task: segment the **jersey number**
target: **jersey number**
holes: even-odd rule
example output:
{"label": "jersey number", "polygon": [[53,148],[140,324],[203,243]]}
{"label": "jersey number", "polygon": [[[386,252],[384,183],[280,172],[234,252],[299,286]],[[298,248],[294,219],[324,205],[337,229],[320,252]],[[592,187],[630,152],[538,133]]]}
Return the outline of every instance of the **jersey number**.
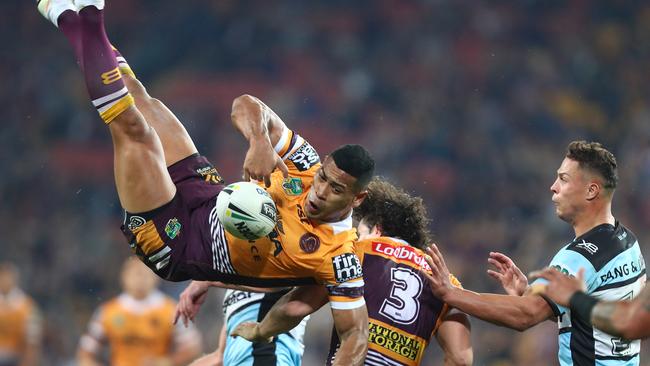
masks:
{"label": "jersey number", "polygon": [[391,280],[393,284],[391,290],[389,297],[384,300],[379,313],[396,322],[402,324],[411,324],[417,319],[419,312],[419,304],[418,299],[422,291],[423,286],[421,278],[410,269],[402,268],[391,268]]}

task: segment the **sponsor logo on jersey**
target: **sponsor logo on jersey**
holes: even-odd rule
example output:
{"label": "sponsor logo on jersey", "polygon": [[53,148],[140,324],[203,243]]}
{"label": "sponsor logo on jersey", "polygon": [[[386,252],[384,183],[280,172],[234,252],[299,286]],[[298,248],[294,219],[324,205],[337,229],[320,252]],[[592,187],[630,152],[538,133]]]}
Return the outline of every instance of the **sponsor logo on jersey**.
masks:
{"label": "sponsor logo on jersey", "polygon": [[311,233],[306,233],[299,239],[299,245],[302,251],[306,253],[313,253],[317,251],[320,246],[320,239],[315,235]]}
{"label": "sponsor logo on jersey", "polygon": [[235,304],[240,301],[251,298],[253,295],[252,293],[243,291],[234,291],[224,300],[223,305],[223,311],[225,315],[227,308],[228,307]]}
{"label": "sponsor logo on jersey", "polygon": [[407,334],[376,324],[371,321],[369,325],[369,342],[397,354],[414,361],[418,359],[418,356],[425,346],[424,342],[422,342],[416,339],[411,335]]}
{"label": "sponsor logo on jersey", "polygon": [[282,185],[283,189],[287,195],[291,196],[295,196],[299,195],[303,193],[304,186],[301,179],[299,178],[287,178],[283,181]]}
{"label": "sponsor logo on jersey", "polygon": [[292,154],[289,156],[288,160],[292,161],[296,167],[300,171],[305,171],[309,169],[321,161],[318,154],[316,151],[309,143],[305,142]]}
{"label": "sponsor logo on jersey", "polygon": [[422,255],[417,252],[414,247],[404,246],[394,246],[387,244],[379,242],[372,242],[372,250],[377,253],[385,255],[389,257],[410,262],[421,268],[425,270],[430,270],[430,267]]}
{"label": "sponsor logo on jersey", "polygon": [[180,232],[182,224],[179,222],[177,218],[173,218],[168,221],[168,222],[165,227],[165,232],[170,239],[175,239]]}
{"label": "sponsor logo on jersey", "polygon": [[622,264],[610,270],[605,274],[600,275],[600,280],[604,283],[618,278],[622,278],[627,276],[633,273],[640,272],[643,268],[638,261],[633,260],[629,263]]}
{"label": "sponsor logo on jersey", "polygon": [[261,211],[260,213],[264,216],[270,219],[271,221],[276,222],[277,217],[277,213],[276,209],[273,204],[272,204],[268,202],[263,202],[262,206]]}
{"label": "sponsor logo on jersey", "polygon": [[339,255],[332,258],[332,264],[333,266],[335,279],[337,283],[342,283],[354,279],[362,277],[362,268],[360,262],[358,258],[355,254],[351,253],[345,253],[340,255]]}
{"label": "sponsor logo on jersey", "polygon": [[146,223],[146,221],[143,217],[134,215],[129,218],[128,228],[130,231],[134,231]]}
{"label": "sponsor logo on jersey", "polygon": [[202,177],[206,182],[214,185],[218,184],[222,184],[224,182],[222,178],[218,172],[214,167],[210,165],[199,167],[195,169],[196,173]]}
{"label": "sponsor logo on jersey", "polygon": [[587,251],[588,253],[593,255],[597,253],[599,249],[596,245],[592,243],[586,242],[583,239],[583,242],[576,245],[577,248],[581,248]]}

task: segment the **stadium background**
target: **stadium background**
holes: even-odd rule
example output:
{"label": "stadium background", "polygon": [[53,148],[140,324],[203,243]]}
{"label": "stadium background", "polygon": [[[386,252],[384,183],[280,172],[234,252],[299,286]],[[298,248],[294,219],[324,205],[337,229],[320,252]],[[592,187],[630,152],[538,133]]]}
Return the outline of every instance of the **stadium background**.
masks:
{"label": "stadium background", "polygon": [[[567,143],[574,139],[600,140],[618,156],[621,181],[615,200],[615,215],[638,235],[646,257],[650,251],[650,39],[650,4],[634,0],[514,1],[429,0],[325,1],[220,1],[110,0],[107,12],[107,32],[153,95],[167,103],[186,125],[202,153],[210,158],[228,182],[239,179],[246,145],[228,123],[231,99],[246,92],[264,99],[291,127],[310,140],[322,154],[343,143],[363,143],[377,158],[378,173],[424,197],[433,218],[432,229],[453,270],[468,288],[478,291],[501,291],[485,273],[489,250],[507,252],[525,272],[545,265],[556,250],[573,237],[569,226],[555,217],[549,191]],[[0,259],[15,261],[21,268],[23,288],[37,299],[46,318],[44,365],[70,365],[79,338],[95,306],[118,292],[118,269],[129,250],[118,229],[121,213],[112,178],[112,155],[109,135],[88,100],[66,39],[38,14],[32,1],[3,0],[0,6],[0,38],[3,48],[0,64],[0,226]],[[475,365],[550,365],[556,363],[556,325],[550,322],[521,334],[473,320]],[[323,311],[308,325],[306,366],[321,364],[329,344],[330,315]],[[217,291],[199,317],[207,351],[213,349],[222,316]],[[642,365],[650,365],[650,347],[645,343]],[[166,284],[164,290],[175,295],[184,287]],[[435,345],[426,356],[433,362],[440,359]]]}

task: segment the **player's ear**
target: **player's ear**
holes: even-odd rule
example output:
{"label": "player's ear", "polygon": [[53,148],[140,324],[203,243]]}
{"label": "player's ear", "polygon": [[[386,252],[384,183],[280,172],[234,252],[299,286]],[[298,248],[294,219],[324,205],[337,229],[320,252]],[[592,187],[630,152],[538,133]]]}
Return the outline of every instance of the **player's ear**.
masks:
{"label": "player's ear", "polygon": [[355,208],[357,207],[364,201],[368,194],[368,192],[367,190],[363,190],[362,192],[356,193],[353,199],[353,203],[352,207]]}
{"label": "player's ear", "polygon": [[597,198],[600,194],[602,188],[600,184],[596,182],[590,182],[587,187],[586,198],[589,202]]}
{"label": "player's ear", "polygon": [[382,230],[381,228],[378,224],[373,226],[370,232],[371,236],[375,237],[379,237],[382,236]]}

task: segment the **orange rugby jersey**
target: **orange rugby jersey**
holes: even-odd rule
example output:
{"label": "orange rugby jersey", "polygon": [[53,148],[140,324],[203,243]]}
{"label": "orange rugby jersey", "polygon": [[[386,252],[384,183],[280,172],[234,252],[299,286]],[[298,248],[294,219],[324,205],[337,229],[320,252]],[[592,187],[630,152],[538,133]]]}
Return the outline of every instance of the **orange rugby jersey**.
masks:
{"label": "orange rugby jersey", "polygon": [[303,205],[316,173],[321,166],[319,155],[309,143],[289,129],[285,129],[280,140],[275,146],[275,150],[284,160],[289,170],[289,178],[285,179],[280,171],[273,172],[271,188],[266,189],[277,206],[277,224],[274,230],[267,236],[254,241],[236,238],[222,228],[216,217],[215,209],[209,220],[213,231],[216,232],[213,248],[216,254],[215,266],[220,272],[232,275],[234,282],[260,286],[280,286],[314,284],[324,284],[329,288],[330,304],[337,309],[355,308],[363,305],[363,282],[361,266],[354,249],[354,242],[357,238],[351,215],[342,221],[333,223],[311,222],[304,213]]}
{"label": "orange rugby jersey", "polygon": [[143,365],[146,361],[164,357],[169,357],[175,347],[182,347],[188,343],[194,342],[194,337],[199,337],[198,331],[192,326],[185,328],[181,324],[174,326],[172,322],[176,303],[171,299],[160,292],[156,291],[143,300],[137,300],[127,294],[123,294],[101,305],[94,315],[89,325],[88,332],[80,339],[80,349],[97,355],[103,346],[109,347],[110,353],[110,366],[124,366]]}
{"label": "orange rugby jersey", "polygon": [[6,296],[0,295],[0,363],[7,361],[19,359],[23,353],[27,345],[36,345],[40,343],[41,331],[41,320],[38,309],[31,298],[18,289],[13,289]]}
{"label": "orange rugby jersey", "polygon": [[[356,242],[357,254],[362,263],[366,287],[364,294],[369,316],[369,347],[366,359],[366,365],[419,365],[430,339],[435,333],[442,319],[447,313],[449,309],[446,304],[434,296],[425,277],[420,273],[420,269],[430,271],[430,267],[423,258],[425,254],[420,250],[399,239],[387,237],[380,237]],[[339,343],[337,335],[333,331],[328,364],[333,362]],[[455,277],[451,276],[452,283],[457,286],[461,285]]]}

